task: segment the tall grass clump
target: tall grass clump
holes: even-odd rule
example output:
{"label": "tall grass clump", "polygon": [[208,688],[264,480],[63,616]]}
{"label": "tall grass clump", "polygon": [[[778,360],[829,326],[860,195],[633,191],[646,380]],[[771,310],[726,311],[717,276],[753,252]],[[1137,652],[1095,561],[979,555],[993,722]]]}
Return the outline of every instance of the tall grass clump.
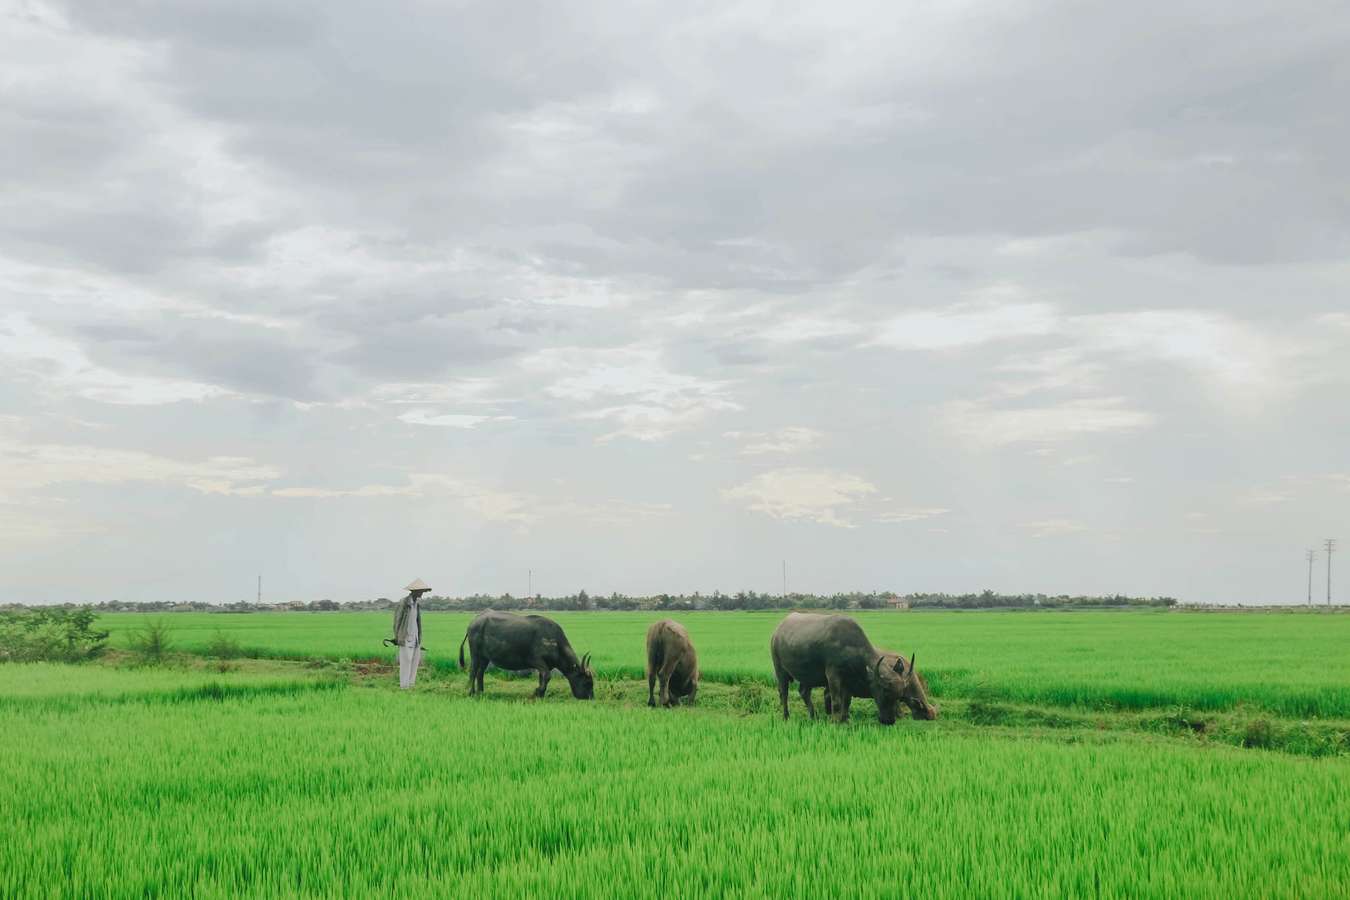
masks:
{"label": "tall grass clump", "polygon": [[162,663],[173,647],[172,632],[162,620],[156,620],[146,624],[138,631],[133,633],[130,638],[130,647],[143,664],[157,664]]}
{"label": "tall grass clump", "polygon": [[229,660],[236,659],[245,655],[245,651],[237,639],[221,630],[217,630],[203,649],[204,655],[217,660]]}

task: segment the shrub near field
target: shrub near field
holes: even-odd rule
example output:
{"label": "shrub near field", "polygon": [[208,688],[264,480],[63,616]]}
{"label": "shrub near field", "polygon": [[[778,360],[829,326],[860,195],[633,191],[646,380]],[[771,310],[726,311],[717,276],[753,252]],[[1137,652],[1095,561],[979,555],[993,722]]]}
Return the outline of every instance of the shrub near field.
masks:
{"label": "shrub near field", "polygon": [[[854,613],[875,643],[908,654],[914,650],[935,694],[1034,703],[1129,709],[1176,705],[1219,711],[1243,704],[1284,716],[1348,717],[1350,707],[1350,615],[1103,612]],[[395,659],[379,642],[389,632],[389,613],[265,613],[234,615],[185,613],[166,615],[176,646],[201,652],[218,632],[227,634],[250,652],[275,656]],[[697,644],[703,677],[713,680],[772,680],[767,641],[782,613],[676,613]],[[547,613],[563,625],[578,652],[590,652],[601,676],[642,676],[644,629],[664,613]],[[429,665],[451,669],[470,614],[427,612],[424,616]],[[106,614],[99,619],[119,647],[146,621],[138,614]]]}
{"label": "shrub near field", "polygon": [[1069,743],[972,737],[906,722],[892,729],[736,718],[693,710],[649,711],[556,699],[537,703],[451,699],[439,694],[350,689],[214,702],[63,706],[44,714],[0,706],[0,779],[6,814],[0,818],[0,896],[541,896],[1196,896],[1342,896],[1350,883],[1350,763],[1234,750],[1199,751],[1132,740]]}

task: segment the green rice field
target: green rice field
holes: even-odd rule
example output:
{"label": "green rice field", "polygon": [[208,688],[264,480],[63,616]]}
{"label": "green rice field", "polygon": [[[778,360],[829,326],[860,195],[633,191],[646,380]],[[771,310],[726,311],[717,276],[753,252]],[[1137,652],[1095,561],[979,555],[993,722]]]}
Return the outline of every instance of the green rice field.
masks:
{"label": "green rice field", "polygon": [[[853,612],[877,645],[916,655],[934,692],[1009,701],[1129,709],[1176,705],[1223,711],[1244,704],[1290,716],[1350,718],[1350,615],[1151,612],[886,612]],[[173,614],[163,617],[184,649],[202,649],[221,631],[258,655],[295,658],[395,659],[394,651],[379,642],[389,635],[391,614],[373,613]],[[678,613],[696,644],[704,678],[727,682],[748,679],[773,682],[767,644],[782,613]],[[563,625],[578,653],[590,652],[599,675],[642,677],[646,626],[667,613],[548,613]],[[471,614],[424,612],[428,664],[451,670]],[[112,630],[114,644],[125,646],[129,635],[149,620],[139,613],[102,616],[99,626]]]}
{"label": "green rice field", "polygon": [[[682,613],[709,679],[695,707],[648,709],[639,672],[647,614],[556,614],[580,652],[593,651],[600,676],[596,702],[575,702],[558,682],[544,700],[526,699],[534,681],[489,672],[485,697],[467,698],[464,675],[450,664],[468,616],[427,613],[424,627],[435,656],[412,691],[400,692],[385,648],[388,614],[163,615],[179,650],[204,649],[221,630],[264,658],[214,662],[189,653],[150,667],[121,652],[98,664],[0,664],[0,897],[163,897],[792,897],[967,896],[1350,897],[1350,726],[1346,703],[1350,616],[1129,613],[887,613],[858,615],[876,643],[919,655],[943,718],[881,728],[870,703],[859,703],[849,725],[808,720],[794,694],[791,720],[780,721],[768,679],[767,637],[782,614]],[[1314,751],[1270,739],[1310,727],[1325,739]],[[122,647],[144,616],[104,617]]]}

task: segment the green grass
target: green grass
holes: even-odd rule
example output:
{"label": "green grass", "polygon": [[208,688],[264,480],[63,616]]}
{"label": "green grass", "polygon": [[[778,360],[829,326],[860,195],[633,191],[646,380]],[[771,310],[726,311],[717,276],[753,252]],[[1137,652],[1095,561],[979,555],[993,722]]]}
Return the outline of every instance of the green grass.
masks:
{"label": "green grass", "polygon": [[[579,651],[592,651],[600,672],[596,703],[577,703],[559,683],[544,701],[527,700],[533,681],[490,674],[487,697],[467,699],[465,676],[451,665],[467,615],[425,615],[433,661],[412,692],[399,692],[389,665],[316,663],[312,658],[392,661],[385,614],[165,615],[174,649],[159,666],[128,667],[125,652],[96,665],[6,665],[0,673],[0,896],[594,896],[1255,896],[1350,896],[1350,729],[1346,717],[1348,616],[1103,613],[862,614],[876,644],[918,654],[944,712],[942,720],[881,727],[864,701],[847,727],[807,719],[794,693],[791,721],[779,721],[766,644],[780,614],[685,614],[709,679],[695,708],[647,710],[641,639],[653,614],[557,614]],[[192,656],[223,640],[272,659],[219,662]],[[109,615],[115,646],[124,647],[145,618]]]}
{"label": "green grass", "polygon": [[57,701],[79,705],[129,700],[186,698],[214,693],[275,691],[298,685],[309,685],[332,679],[321,679],[317,674],[294,670],[283,672],[272,669],[254,670],[240,669],[224,672],[203,668],[122,668],[93,664],[80,666],[54,663],[0,665],[0,707],[22,705],[39,708]]}
{"label": "green grass", "polygon": [[[1128,711],[1179,705],[1202,710],[1229,710],[1244,706],[1282,716],[1350,718],[1350,615],[1204,614],[1105,611],[1101,612],[855,613],[875,643],[907,654],[914,651],[935,695]],[[255,656],[395,659],[394,652],[379,643],[390,632],[390,613],[289,613],[233,615],[183,613],[164,616],[176,648],[202,652],[219,630]],[[705,679],[729,682],[747,679],[771,682],[768,639],[781,613],[674,613],[688,627],[697,647]],[[590,652],[601,675],[641,676],[645,628],[659,613],[548,613],[562,623],[578,652]],[[426,613],[427,664],[452,671],[469,614]],[[147,621],[137,613],[101,616],[100,627],[110,629],[114,646],[127,646],[129,636]]]}
{"label": "green grass", "polygon": [[[459,682],[432,679],[406,694],[379,685],[281,696],[256,694],[207,703],[91,704],[42,710],[0,706],[0,896],[515,896],[752,897],[775,896],[1344,896],[1350,885],[1350,759],[1318,760],[1232,749],[1198,750],[1168,741],[1083,733],[1065,741],[971,732],[952,722],[851,725],[728,715],[713,708],[666,711],[553,697],[541,702],[520,701],[523,682],[503,683],[497,697],[464,700]],[[47,666],[16,681],[80,679]],[[125,674],[158,692],[161,672]]]}

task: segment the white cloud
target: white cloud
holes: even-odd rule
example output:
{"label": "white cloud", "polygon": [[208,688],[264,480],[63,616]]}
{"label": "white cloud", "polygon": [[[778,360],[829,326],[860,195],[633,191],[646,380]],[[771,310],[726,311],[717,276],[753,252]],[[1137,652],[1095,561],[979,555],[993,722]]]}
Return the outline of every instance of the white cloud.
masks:
{"label": "white cloud", "polygon": [[924,520],[948,514],[952,510],[945,508],[924,508],[914,507],[898,509],[882,513],[876,516],[876,521],[884,523],[904,523]]}
{"label": "white cloud", "polygon": [[378,402],[402,405],[427,405],[500,402],[500,398],[493,395],[499,390],[500,379],[491,378],[466,378],[438,383],[411,383],[403,382],[380,384],[370,391],[370,398]]}
{"label": "white cloud", "polygon": [[839,514],[877,491],[876,487],[859,476],[825,469],[785,468],[761,473],[743,484],[723,491],[723,497],[775,518],[790,520],[806,520],[838,527],[855,527]]}
{"label": "white cloud", "polygon": [[445,414],[426,409],[413,409],[400,414],[397,418],[405,423],[414,425],[465,428],[472,428],[484,422],[495,421],[507,421],[514,420],[515,416],[503,416],[464,414]]}
{"label": "white cloud", "polygon": [[351,488],[336,488],[301,486],[273,489],[269,495],[282,498],[305,499],[377,498],[387,497],[424,498],[440,496],[458,499],[466,511],[484,521],[526,528],[549,518],[612,524],[627,524],[666,515],[671,511],[670,505],[634,503],[614,500],[580,501],[545,498],[531,492],[501,489],[471,480],[438,473],[411,473],[404,484],[374,484]]}
{"label": "white cloud", "polygon": [[1121,313],[1071,317],[1065,320],[1064,331],[1081,344],[1085,353],[1106,359],[1121,358],[1131,362],[1159,361],[1174,364],[1198,373],[1225,388],[1264,392],[1277,386],[1282,377],[1281,360],[1285,353],[1280,343],[1254,326],[1219,314],[1180,309],[1160,309]]}
{"label": "white cloud", "polygon": [[812,428],[800,426],[790,426],[768,432],[753,432],[729,431],[724,433],[723,437],[743,443],[739,454],[746,456],[773,454],[788,454],[802,451],[816,444],[824,437],[824,433]]}
{"label": "white cloud", "polygon": [[299,498],[320,499],[348,497],[421,496],[413,486],[367,485],[358,488],[348,489],[335,489],[315,487],[294,487],[274,489],[268,492],[271,496],[285,498]]}
{"label": "white cloud", "polygon": [[1187,309],[1149,309],[1118,313],[1068,315],[1044,301],[1000,303],[964,303],[944,308],[908,312],[888,321],[872,343],[910,350],[947,350],[1019,338],[1040,337],[1053,341],[1057,346],[1032,355],[1015,356],[998,365],[998,370],[1017,376],[996,384],[995,392],[1005,396],[1022,396],[1042,390],[1092,390],[1107,372],[1124,364],[1166,363],[1194,373],[1221,390],[1230,402],[1259,401],[1294,377],[1290,364],[1301,354],[1318,349],[1315,338],[1296,339],[1266,332],[1255,325],[1220,313]]}
{"label": "white cloud", "polygon": [[1019,355],[1004,360],[995,369],[1000,375],[1006,373],[1011,377],[1001,379],[993,385],[992,394],[1000,397],[1015,398],[1043,392],[1058,392],[1081,393],[1094,390],[1099,386],[1107,369],[1100,357],[1089,356],[1080,347],[1064,347],[1032,355]]}
{"label": "white cloud", "polygon": [[848,336],[860,333],[863,329],[857,322],[842,318],[798,316],[779,319],[772,324],[753,333],[760,339],[776,343],[796,343]]}
{"label": "white cloud", "polygon": [[1152,413],[1134,408],[1122,397],[1100,397],[1071,400],[1048,406],[1008,408],[995,408],[983,403],[957,401],[947,405],[944,416],[947,426],[959,436],[987,445],[1002,445],[1024,442],[1048,442],[1061,441],[1088,435],[1132,433],[1154,425],[1155,417]]}
{"label": "white cloud", "polygon": [[1059,317],[1054,307],[1049,303],[1034,302],[1030,303],[996,303],[963,304],[943,309],[917,310],[892,318],[882,326],[872,343],[907,350],[945,350],[969,347],[994,341],[1043,336],[1054,333],[1059,325]]}
{"label": "white cloud", "polygon": [[541,351],[523,363],[527,371],[553,378],[544,390],[551,397],[580,404],[608,403],[575,414],[582,420],[613,420],[619,428],[599,437],[601,442],[627,436],[642,441],[656,441],[692,427],[717,412],[740,409],[730,397],[728,383],[670,371],[663,362],[661,350],[651,347],[633,347],[598,351],[564,348]]}
{"label": "white cloud", "polygon": [[114,484],[130,482],[156,482],[182,485],[198,492],[212,494],[248,494],[261,492],[263,484],[281,476],[280,469],[247,458],[222,456],[193,461],[178,460],[139,451],[77,445],[27,444],[0,437],[0,498],[67,483]]}
{"label": "white cloud", "polygon": [[1076,520],[1065,518],[1051,518],[1020,523],[1019,527],[1028,530],[1033,538],[1056,537],[1080,533],[1087,530],[1087,526]]}
{"label": "white cloud", "polygon": [[1286,503],[1293,498],[1291,492],[1264,488],[1256,488],[1245,492],[1237,497],[1237,502],[1245,506],[1262,507],[1274,506]]}

